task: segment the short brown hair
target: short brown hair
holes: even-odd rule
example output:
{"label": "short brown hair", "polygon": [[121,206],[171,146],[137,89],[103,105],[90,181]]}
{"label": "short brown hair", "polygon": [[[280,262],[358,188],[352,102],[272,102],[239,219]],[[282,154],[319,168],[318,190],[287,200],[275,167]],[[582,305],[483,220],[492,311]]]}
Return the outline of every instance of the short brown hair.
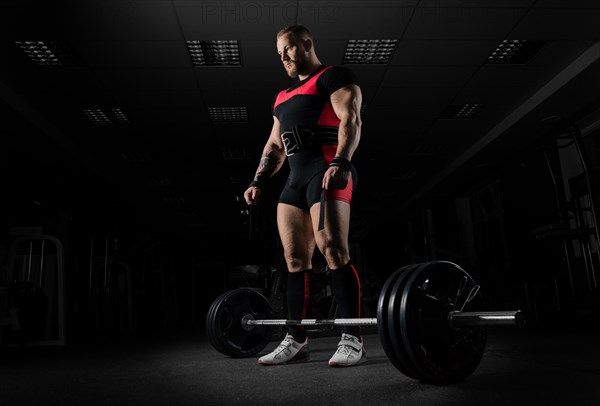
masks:
{"label": "short brown hair", "polygon": [[281,29],[277,34],[277,38],[283,35],[291,35],[295,38],[312,38],[310,31],[303,25],[290,25],[292,26],[287,26]]}

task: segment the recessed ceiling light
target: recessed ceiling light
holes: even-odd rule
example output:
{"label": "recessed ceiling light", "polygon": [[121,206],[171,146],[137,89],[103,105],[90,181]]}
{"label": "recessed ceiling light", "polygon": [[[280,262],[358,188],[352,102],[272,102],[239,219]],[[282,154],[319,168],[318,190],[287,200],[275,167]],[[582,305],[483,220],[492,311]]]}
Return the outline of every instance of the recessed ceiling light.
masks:
{"label": "recessed ceiling light", "polygon": [[469,103],[471,104],[457,105],[450,105],[442,114],[439,118],[446,120],[467,120],[471,119],[473,115],[481,109],[482,105],[475,103]]}
{"label": "recessed ceiling light", "polygon": [[189,40],[191,41],[186,41],[189,53],[195,66],[240,66],[241,64],[238,42],[237,40],[217,40],[205,41]]}
{"label": "recessed ceiling light", "polygon": [[31,61],[40,66],[53,66],[76,67],[84,66],[81,60],[66,44],[55,41],[15,41],[15,43],[25,54]]}
{"label": "recessed ceiling light", "polygon": [[121,153],[121,157],[128,162],[133,163],[145,163],[150,162],[153,160],[152,159],[146,152],[142,151],[124,151],[122,152]]}
{"label": "recessed ceiling light", "polygon": [[112,114],[116,120],[119,124],[128,124],[129,122],[128,118],[126,116],[122,111],[122,110],[117,108],[111,110]]}
{"label": "recessed ceiling light", "polygon": [[363,116],[365,114],[367,106],[366,104],[362,104],[360,112],[360,115]]}
{"label": "recessed ceiling light", "polygon": [[101,109],[83,109],[83,113],[92,124],[99,125],[112,125],[116,123],[121,125],[126,124],[130,124],[128,119],[121,109],[116,108],[114,109],[110,109],[105,111]]}
{"label": "recessed ceiling light", "polygon": [[169,196],[167,197],[163,197],[163,201],[166,203],[171,204],[181,204],[185,203],[185,198],[178,196]]}
{"label": "recessed ceiling light", "polygon": [[221,148],[222,156],[225,161],[236,160],[243,160],[251,158],[248,153],[247,149],[244,147],[234,147],[230,148]]}
{"label": "recessed ceiling light", "polygon": [[165,177],[155,177],[151,178],[146,178],[146,182],[149,186],[156,187],[162,187],[169,186],[171,185],[171,181],[169,178]]}
{"label": "recessed ceiling light", "polygon": [[388,39],[386,40],[349,40],[346,49],[343,60],[343,64],[387,64],[393,54],[397,41],[396,39]]}
{"label": "recessed ceiling light", "polygon": [[409,150],[408,154],[411,155],[431,155],[441,151],[443,147],[441,146],[443,145],[435,144],[416,144]]}
{"label": "recessed ceiling light", "polygon": [[415,171],[407,171],[403,173],[396,179],[403,181],[409,180],[416,176],[417,172]]}
{"label": "recessed ceiling light", "polygon": [[247,122],[247,116],[246,107],[209,107],[209,112],[211,120],[215,123],[236,122]]}
{"label": "recessed ceiling light", "polygon": [[488,58],[487,61],[488,64],[527,64],[531,59],[548,41],[534,40],[510,39],[512,40],[503,40],[496,48]]}
{"label": "recessed ceiling light", "polygon": [[111,120],[108,117],[105,112],[100,109],[83,109],[83,113],[92,124],[99,125],[109,125],[113,124]]}

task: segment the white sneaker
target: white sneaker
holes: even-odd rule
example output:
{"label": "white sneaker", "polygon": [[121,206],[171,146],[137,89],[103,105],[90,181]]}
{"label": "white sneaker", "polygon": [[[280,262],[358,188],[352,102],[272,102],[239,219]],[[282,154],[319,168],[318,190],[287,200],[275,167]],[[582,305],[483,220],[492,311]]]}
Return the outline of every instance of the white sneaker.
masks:
{"label": "white sneaker", "polygon": [[274,351],[258,359],[257,363],[263,365],[276,365],[295,361],[308,360],[309,356],[308,338],[307,337],[303,343],[299,343],[294,340],[293,336],[287,334],[284,339]]}
{"label": "white sneaker", "polygon": [[339,367],[344,366],[353,366],[366,361],[366,353],[363,348],[363,342],[360,342],[359,338],[352,335],[343,333],[336,352],[328,362],[329,366]]}

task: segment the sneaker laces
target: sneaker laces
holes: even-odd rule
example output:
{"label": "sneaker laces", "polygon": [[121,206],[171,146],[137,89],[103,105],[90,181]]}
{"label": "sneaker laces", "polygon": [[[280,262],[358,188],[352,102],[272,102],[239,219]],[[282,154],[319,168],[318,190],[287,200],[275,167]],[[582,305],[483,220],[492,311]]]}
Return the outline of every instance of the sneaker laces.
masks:
{"label": "sneaker laces", "polygon": [[[360,351],[355,349],[355,348],[347,344],[342,344],[338,346],[338,348],[336,352],[342,355],[347,355],[351,354],[352,350],[354,350],[359,353],[360,353]],[[343,338],[344,340],[353,342],[360,343],[355,337],[348,335],[344,335]]]}
{"label": "sneaker laces", "polygon": [[351,352],[353,348],[348,345],[345,344],[343,345],[338,346],[337,353],[341,354],[342,355],[349,355]]}
{"label": "sneaker laces", "polygon": [[286,336],[282,342],[279,345],[275,351],[278,353],[280,353],[285,350],[289,348],[292,344],[293,338],[294,337]]}

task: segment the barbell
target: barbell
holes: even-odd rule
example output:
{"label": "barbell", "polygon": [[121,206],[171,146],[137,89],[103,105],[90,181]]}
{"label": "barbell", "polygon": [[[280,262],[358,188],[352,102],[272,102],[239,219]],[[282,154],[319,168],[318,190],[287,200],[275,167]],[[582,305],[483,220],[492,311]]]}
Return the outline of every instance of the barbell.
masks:
{"label": "barbell", "polygon": [[222,354],[233,357],[250,357],[262,351],[270,341],[267,328],[271,326],[376,326],[385,353],[395,367],[404,375],[423,382],[438,384],[447,384],[461,381],[473,373],[479,364],[484,353],[487,337],[486,326],[524,326],[525,320],[522,311],[483,311],[484,305],[480,287],[468,273],[456,264],[448,261],[433,261],[405,266],[392,273],[382,286],[377,305],[377,318],[287,320],[283,319],[269,319],[273,312],[267,298],[255,290],[248,288],[240,288],[225,292],[214,301],[207,314],[206,332],[213,347]]}

